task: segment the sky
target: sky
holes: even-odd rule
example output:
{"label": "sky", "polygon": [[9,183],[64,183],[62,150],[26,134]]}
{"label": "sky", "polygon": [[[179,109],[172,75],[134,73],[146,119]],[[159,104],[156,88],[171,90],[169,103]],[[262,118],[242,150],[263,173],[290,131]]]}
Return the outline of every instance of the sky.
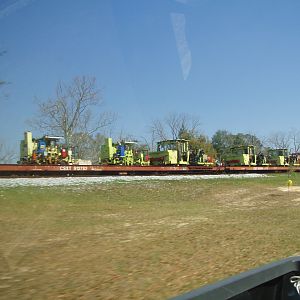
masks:
{"label": "sky", "polygon": [[[74,77],[83,75],[95,77],[104,102],[95,112],[112,111],[119,115],[112,132],[116,137],[121,132],[138,138],[147,137],[152,120],[164,117],[171,113],[185,113],[200,119],[202,132],[211,137],[218,129],[225,129],[233,133],[243,132],[264,136],[277,131],[287,131],[293,128],[299,129],[300,91],[300,0],[131,0],[125,1],[113,0],[0,0],[0,51],[6,51],[0,58],[0,79],[9,82],[0,88],[0,139],[18,151],[19,142],[23,137],[23,132],[30,129],[27,122],[37,111],[37,99],[44,101],[54,96],[58,81],[70,82]],[[42,133],[34,131],[32,135],[37,136]]]}

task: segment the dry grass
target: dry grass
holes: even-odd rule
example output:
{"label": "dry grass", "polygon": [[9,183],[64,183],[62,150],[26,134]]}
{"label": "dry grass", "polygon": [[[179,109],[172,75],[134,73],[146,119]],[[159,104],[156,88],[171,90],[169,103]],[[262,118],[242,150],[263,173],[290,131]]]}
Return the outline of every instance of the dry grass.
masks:
{"label": "dry grass", "polygon": [[[286,176],[277,176],[272,178],[216,180],[208,181],[167,182],[114,183],[72,188],[17,188],[0,190],[0,252],[0,299],[7,299],[158,299],[164,299],[217,280],[280,258],[293,255],[299,251],[300,244],[297,232],[300,221],[300,189],[296,186],[286,190]],[[296,184],[300,177],[293,175]]]}

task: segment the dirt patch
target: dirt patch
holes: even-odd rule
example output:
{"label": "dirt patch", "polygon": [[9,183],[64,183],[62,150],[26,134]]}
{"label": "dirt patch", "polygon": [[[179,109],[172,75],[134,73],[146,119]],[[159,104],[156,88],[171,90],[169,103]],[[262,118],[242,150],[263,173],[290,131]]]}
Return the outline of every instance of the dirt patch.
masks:
{"label": "dirt patch", "polygon": [[300,192],[300,186],[292,186],[290,187],[278,187],[278,191],[279,190],[283,192]]}

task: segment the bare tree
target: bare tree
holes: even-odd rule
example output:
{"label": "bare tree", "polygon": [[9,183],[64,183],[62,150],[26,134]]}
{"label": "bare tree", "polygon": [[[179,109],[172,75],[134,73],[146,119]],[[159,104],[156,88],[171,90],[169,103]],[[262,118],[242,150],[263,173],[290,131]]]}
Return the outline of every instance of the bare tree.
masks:
{"label": "bare tree", "polygon": [[185,113],[171,113],[162,120],[156,120],[152,122],[151,128],[151,132],[154,137],[161,140],[164,140],[168,138],[176,139],[180,138],[180,137],[183,132],[187,132],[191,135],[197,135],[200,125],[199,118],[190,115]]}
{"label": "bare tree", "polygon": [[75,133],[73,137],[74,140],[76,140],[76,147],[74,155],[79,158],[89,160],[93,163],[95,163],[99,162],[99,154],[101,146],[104,142],[105,137],[101,134],[97,134],[94,136],[82,133]]}
{"label": "bare tree", "polygon": [[290,133],[291,145],[291,152],[297,153],[300,152],[300,133],[299,131],[295,129],[291,129]]}
{"label": "bare tree", "polygon": [[289,133],[283,132],[279,131],[281,132],[275,132],[270,135],[267,140],[267,144],[272,148],[285,148],[289,149],[291,145],[291,134]]}
{"label": "bare tree", "polygon": [[167,136],[165,127],[162,121],[157,119],[152,122],[150,129],[152,136],[152,138],[153,140],[158,139],[163,140],[167,139]]}
{"label": "bare tree", "polygon": [[0,141],[0,163],[4,164],[9,163],[11,163],[16,160],[16,153],[7,147],[4,143]]}
{"label": "bare tree", "polygon": [[179,133],[182,127],[186,128],[185,127],[186,119],[185,115],[181,115],[172,113],[173,114],[169,114],[165,119],[165,122],[171,131],[172,137],[173,139],[177,139],[179,135]]}
{"label": "bare tree", "polygon": [[67,146],[77,144],[81,142],[81,137],[91,136],[96,132],[112,124],[116,118],[115,114],[104,112],[95,116],[92,109],[97,107],[102,104],[102,99],[99,88],[97,90],[95,78],[83,76],[74,78],[72,82],[68,85],[63,82],[59,82],[56,89],[56,94],[54,99],[50,99],[44,102],[39,102],[37,116],[30,121],[31,126],[40,130],[43,130],[51,134],[62,135],[64,138]]}

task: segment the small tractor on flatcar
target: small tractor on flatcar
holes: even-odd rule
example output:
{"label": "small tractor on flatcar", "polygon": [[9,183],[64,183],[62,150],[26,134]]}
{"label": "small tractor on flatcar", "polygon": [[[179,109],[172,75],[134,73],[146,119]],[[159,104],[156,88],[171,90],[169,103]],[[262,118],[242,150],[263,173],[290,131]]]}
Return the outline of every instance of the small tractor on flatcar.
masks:
{"label": "small tractor on flatcar", "polygon": [[45,135],[41,138],[36,139],[32,137],[32,132],[28,131],[24,133],[24,140],[21,141],[20,146],[20,164],[67,164],[72,163],[72,150],[65,147],[58,142],[63,137],[58,137]]}
{"label": "small tractor on flatcar", "polygon": [[269,166],[268,160],[268,156],[262,151],[258,153],[256,159],[257,166]]}
{"label": "small tractor on flatcar", "polygon": [[212,166],[215,165],[215,162],[213,158],[207,155],[203,149],[199,149],[195,150],[190,150],[190,154],[189,163],[192,165],[208,166]]}
{"label": "small tractor on flatcar", "polygon": [[157,143],[157,151],[153,152],[149,152],[150,165],[189,165],[189,145],[188,140],[182,139],[175,139],[173,140],[167,140],[161,141]]}
{"label": "small tractor on flatcar", "polygon": [[106,138],[104,143],[101,147],[100,152],[100,156],[99,160],[101,164],[122,165],[149,165],[148,150],[146,149],[135,149],[136,142],[128,142],[122,141],[118,143],[113,143],[111,138]]}
{"label": "small tractor on flatcar", "polygon": [[289,160],[290,165],[295,166],[300,166],[300,153],[296,152],[291,154],[290,153]]}
{"label": "small tractor on flatcar", "polygon": [[225,157],[224,161],[225,165],[230,166],[256,166],[256,160],[257,156],[256,155],[255,146],[251,145],[247,145],[245,146],[239,146],[231,147]]}
{"label": "small tractor on flatcar", "polygon": [[280,149],[269,149],[267,153],[267,161],[270,166],[289,166],[289,160],[288,149],[284,148]]}
{"label": "small tractor on flatcar", "polygon": [[134,152],[134,163],[135,165],[148,166],[150,165],[149,154],[149,150],[147,149],[135,149]]}

